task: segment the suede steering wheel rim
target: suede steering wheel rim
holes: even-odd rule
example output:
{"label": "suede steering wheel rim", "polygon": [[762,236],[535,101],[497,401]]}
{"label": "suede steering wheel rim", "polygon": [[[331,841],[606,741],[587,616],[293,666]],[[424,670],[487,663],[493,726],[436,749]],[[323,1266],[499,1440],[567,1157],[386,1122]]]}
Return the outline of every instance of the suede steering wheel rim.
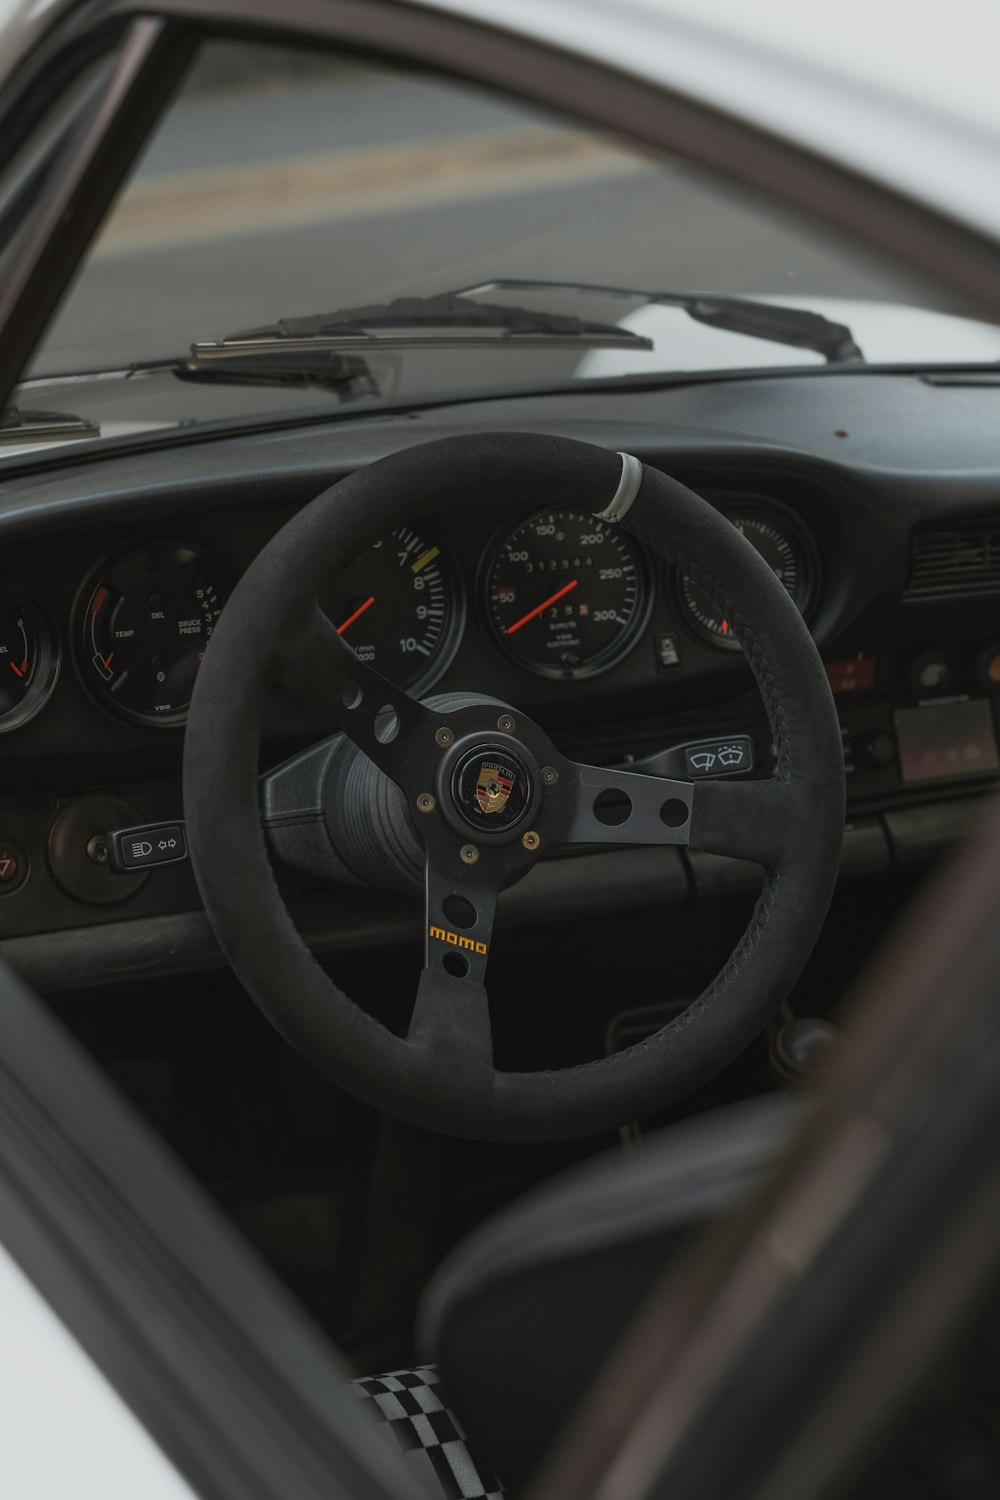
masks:
{"label": "suede steering wheel rim", "polygon": [[[197,677],[184,747],[184,801],[192,863],[208,917],[235,973],[276,1029],[337,1084],[378,1108],[428,1128],[475,1138],[526,1142],[590,1135],[651,1114],[700,1085],[744,1049],[786,997],[815,945],[832,896],[843,836],[844,774],[840,730],[827,677],[809,632],[785,590],[750,544],[696,493],[635,459],[581,442],[529,433],[490,433],[440,439],[386,457],[325,490],[278,532],[243,577],[226,605]],[[499,519],[522,509],[527,497],[557,507],[583,508],[623,527],[682,568],[725,608],[760,689],[778,752],[773,780],[677,782],[577,765],[559,754],[541,730],[513,710],[514,727],[487,701],[443,713],[418,702],[358,662],[316,603],[322,586],[352,559],[396,527],[470,503],[491,505]],[[745,932],[714,981],[680,1016],[649,1038],[610,1057],[547,1072],[507,1072],[494,1069],[485,972],[498,884],[537,857],[525,844],[524,830],[538,830],[545,850],[561,843],[672,843],[753,860],[765,868],[766,880]],[[265,701],[278,685],[329,716],[401,789],[428,854],[425,958],[409,1033],[400,1038],[354,1004],[327,976],[296,931],[274,881],[259,817],[258,754]],[[508,760],[518,783],[517,816],[501,829],[462,800],[476,755]],[[607,786],[626,791],[634,810],[623,826],[608,830],[592,814],[594,796]],[[448,917],[458,895],[476,919],[459,930]],[[434,793],[434,809],[419,813],[416,798]],[[472,842],[479,857],[470,867],[459,852]]]}

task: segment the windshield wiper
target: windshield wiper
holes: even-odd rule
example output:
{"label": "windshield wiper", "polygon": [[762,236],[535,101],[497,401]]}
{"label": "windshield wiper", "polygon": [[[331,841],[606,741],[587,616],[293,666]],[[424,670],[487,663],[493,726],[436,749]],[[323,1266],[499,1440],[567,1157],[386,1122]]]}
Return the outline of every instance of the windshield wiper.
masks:
{"label": "windshield wiper", "polygon": [[[716,328],[819,353],[830,363],[864,362],[864,356],[849,327],[807,310],[736,297],[701,295],[675,300],[693,319]],[[668,301],[668,297],[660,296],[657,301]]]}
{"label": "windshield wiper", "polygon": [[100,437],[100,427],[92,421],[76,415],[32,410],[23,410],[13,405],[0,410],[0,443],[29,442],[52,440],[69,440],[75,438]]}
{"label": "windshield wiper", "polygon": [[327,345],[304,348],[286,348],[279,341],[250,348],[229,349],[224,339],[218,344],[191,346],[191,358],[157,364],[183,380],[208,383],[281,385],[293,387],[318,387],[332,392],[342,401],[378,398],[383,394],[366,360],[356,356],[345,356]]}
{"label": "windshield wiper", "polygon": [[432,296],[399,298],[391,302],[308,316],[282,319],[272,324],[191,346],[192,359],[206,366],[237,358],[269,359],[281,350],[286,357],[300,352],[310,354],[323,347],[340,350],[364,346],[393,347],[467,347],[509,345],[552,348],[579,346],[652,350],[652,341],[618,325],[514,306],[478,302],[455,292]]}
{"label": "windshield wiper", "polygon": [[831,363],[864,363],[864,356],[849,327],[808,310],[749,298],[710,293],[681,293],[572,282],[537,281],[509,278],[464,288],[457,295],[463,299],[482,294],[563,291],[589,293],[681,308],[695,320],[716,328],[819,353]]}

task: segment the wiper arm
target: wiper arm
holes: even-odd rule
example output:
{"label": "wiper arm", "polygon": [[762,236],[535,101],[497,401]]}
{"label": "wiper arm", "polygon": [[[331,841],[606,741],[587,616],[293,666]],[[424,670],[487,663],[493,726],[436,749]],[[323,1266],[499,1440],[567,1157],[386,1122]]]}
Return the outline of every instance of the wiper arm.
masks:
{"label": "wiper arm", "polygon": [[255,384],[297,387],[317,387],[332,392],[342,401],[381,397],[382,392],[366,361],[357,356],[345,356],[326,346],[290,349],[274,343],[262,347],[230,349],[223,340],[220,344],[191,345],[191,358],[168,362],[167,367],[181,380],[206,383]]}
{"label": "wiper arm", "polygon": [[336,350],[376,344],[380,347],[466,347],[506,345],[551,347],[580,346],[652,350],[652,340],[617,325],[507,305],[478,302],[454,292],[432,296],[401,298],[385,303],[296,318],[286,318],[272,324],[192,346],[192,356],[203,363],[233,356],[269,356],[279,349],[290,355],[325,347]]}
{"label": "wiper arm", "polygon": [[808,349],[821,354],[831,363],[864,362],[864,357],[848,326],[831,320],[820,314],[798,308],[727,296],[697,295],[689,298],[668,299],[665,295],[653,300],[661,301],[674,300],[694,319],[710,326],[789,346]]}
{"label": "wiper arm", "polygon": [[808,310],[748,298],[708,293],[681,293],[645,290],[604,285],[509,278],[465,288],[457,294],[463,301],[473,295],[506,292],[574,291],[612,296],[681,308],[692,318],[709,326],[820,353],[831,363],[864,363],[864,356],[849,327]]}
{"label": "wiper arm", "polygon": [[9,406],[0,411],[0,443],[31,441],[60,440],[100,436],[100,427],[91,420],[71,414],[21,409],[15,406]]}

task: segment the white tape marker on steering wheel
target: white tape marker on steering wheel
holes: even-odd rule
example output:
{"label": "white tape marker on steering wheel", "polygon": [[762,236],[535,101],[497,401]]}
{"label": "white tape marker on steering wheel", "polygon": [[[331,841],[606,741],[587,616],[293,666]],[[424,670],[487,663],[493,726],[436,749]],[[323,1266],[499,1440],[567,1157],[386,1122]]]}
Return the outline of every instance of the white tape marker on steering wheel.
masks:
{"label": "white tape marker on steering wheel", "polygon": [[615,494],[610,502],[604,509],[593,513],[600,519],[616,523],[621,521],[629,511],[638,493],[642,480],[643,470],[641,462],[630,454],[619,451],[618,455],[622,461],[622,472]]}

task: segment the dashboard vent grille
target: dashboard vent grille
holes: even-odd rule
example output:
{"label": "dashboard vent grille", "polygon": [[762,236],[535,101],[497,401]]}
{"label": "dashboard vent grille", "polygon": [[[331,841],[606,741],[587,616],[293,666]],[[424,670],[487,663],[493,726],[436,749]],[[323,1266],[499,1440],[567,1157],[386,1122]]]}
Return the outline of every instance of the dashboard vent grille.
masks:
{"label": "dashboard vent grille", "polygon": [[910,576],[902,597],[911,601],[950,597],[967,597],[1000,591],[1000,515],[982,520],[920,528],[914,532]]}

